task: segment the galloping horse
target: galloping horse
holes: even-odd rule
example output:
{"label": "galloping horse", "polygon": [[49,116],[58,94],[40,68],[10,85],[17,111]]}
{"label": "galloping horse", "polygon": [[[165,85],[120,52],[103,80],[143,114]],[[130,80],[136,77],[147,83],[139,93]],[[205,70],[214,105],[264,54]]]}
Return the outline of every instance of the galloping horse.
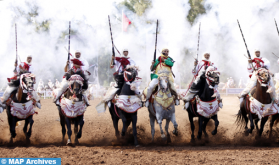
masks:
{"label": "galloping horse", "polygon": [[[34,122],[33,117],[33,116],[36,112],[35,111],[35,105],[37,105],[40,109],[40,103],[36,103],[36,102],[32,97],[32,93],[34,90],[35,76],[30,73],[20,74],[20,79],[12,82],[13,87],[14,86],[19,86],[19,88],[13,92],[12,91],[11,97],[7,102],[7,113],[8,121],[10,128],[11,137],[10,138],[10,143],[13,143],[13,138],[17,137],[16,136],[16,132],[15,128],[18,121],[25,120],[23,131],[25,134],[27,143],[30,143],[30,139],[32,132],[32,127]],[[27,132],[28,123],[29,125],[30,123],[29,129]]]}
{"label": "galloping horse", "polygon": [[[253,130],[255,126],[254,125],[254,121],[258,132],[258,136],[256,137],[261,137],[264,127],[265,124],[268,119],[269,116],[274,115],[270,124],[270,138],[271,136],[273,123],[277,117],[278,110],[278,105],[274,102],[273,102],[269,92],[269,87],[268,83],[271,79],[269,71],[263,68],[262,68],[255,72],[257,80],[256,87],[251,90],[250,94],[246,96],[240,106],[240,109],[237,115],[236,123],[240,126],[244,126],[245,124],[245,135],[248,136]],[[248,122],[248,118],[249,116],[250,124],[250,128],[249,130],[247,126]],[[259,120],[261,120],[260,129],[258,129],[258,124]]]}
{"label": "galloping horse", "polygon": [[[60,99],[60,106],[56,106],[58,107],[60,119],[60,123],[62,127],[62,144],[64,144],[64,140],[66,132],[65,124],[67,127],[67,132],[68,136],[67,145],[72,145],[71,138],[72,132],[71,128],[71,124],[74,124],[75,141],[75,145],[79,143],[78,139],[81,138],[82,134],[82,130],[84,123],[84,119],[83,121],[85,111],[86,111],[87,106],[85,102],[82,94],[82,90],[85,85],[84,83],[85,77],[85,76],[82,72],[78,72],[74,74],[73,73],[69,74],[69,73],[66,74],[66,78],[69,82],[69,86],[65,93],[64,92],[64,97]],[[78,124],[80,127],[79,132],[78,129]]]}
{"label": "galloping horse", "polygon": [[196,96],[190,101],[190,105],[187,109],[189,120],[190,121],[192,134],[191,135],[191,141],[193,142],[195,139],[194,132],[195,128],[193,120],[194,117],[198,117],[199,127],[198,135],[197,138],[201,140],[202,132],[204,132],[205,136],[205,137],[209,137],[206,131],[207,122],[208,123],[211,118],[215,121],[215,129],[211,132],[212,136],[217,134],[217,130],[219,123],[217,115],[217,113],[219,110],[219,106],[222,107],[220,102],[217,99],[216,95],[217,95],[216,91],[218,87],[219,81],[219,72],[214,71],[213,67],[208,67],[206,71],[201,72],[200,74],[192,85],[190,90],[197,91]]}
{"label": "galloping horse", "polygon": [[[170,85],[168,76],[163,76],[165,75],[163,74],[168,75],[168,73],[162,73],[166,71],[163,71],[158,73],[162,75],[158,78],[159,80],[158,86],[155,89],[153,94],[150,98],[150,103],[148,106],[149,114],[151,129],[152,139],[152,143],[154,140],[155,130],[154,125],[156,120],[160,126],[161,136],[162,139],[165,139],[166,137],[162,128],[162,120],[166,118],[165,132],[166,130],[167,136],[167,143],[171,142],[170,135],[168,131],[168,129],[170,121],[173,123],[174,127],[173,134],[177,136],[178,134],[178,125],[176,121],[175,114],[175,104]],[[145,89],[144,93],[145,95],[147,91]]]}
{"label": "galloping horse", "polygon": [[125,82],[123,86],[119,95],[115,97],[109,105],[109,109],[113,122],[116,137],[119,138],[118,122],[120,118],[121,120],[122,118],[123,126],[121,136],[125,136],[127,129],[131,122],[132,122],[133,133],[134,139],[134,145],[138,147],[137,132],[136,126],[137,122],[137,110],[141,108],[142,106],[142,102],[140,97],[139,96],[140,93],[137,88],[136,82],[134,82],[137,78],[138,72],[136,67],[131,66],[127,66],[124,72],[124,78]]}

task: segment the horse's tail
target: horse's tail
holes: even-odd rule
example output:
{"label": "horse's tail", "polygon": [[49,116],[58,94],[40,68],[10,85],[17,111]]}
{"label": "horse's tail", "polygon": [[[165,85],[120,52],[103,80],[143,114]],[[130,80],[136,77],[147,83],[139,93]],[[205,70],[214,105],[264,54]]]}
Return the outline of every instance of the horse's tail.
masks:
{"label": "horse's tail", "polygon": [[239,126],[240,128],[245,126],[246,125],[245,118],[245,117],[242,112],[241,109],[240,109],[236,115],[236,121],[235,122],[238,128]]}

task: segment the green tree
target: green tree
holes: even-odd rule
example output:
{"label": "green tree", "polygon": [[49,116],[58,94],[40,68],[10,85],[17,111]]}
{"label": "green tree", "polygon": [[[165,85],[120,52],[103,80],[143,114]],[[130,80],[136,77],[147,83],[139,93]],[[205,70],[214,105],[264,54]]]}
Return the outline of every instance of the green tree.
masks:
{"label": "green tree", "polygon": [[119,4],[125,6],[128,8],[128,9],[135,13],[139,16],[142,16],[144,14],[145,10],[151,6],[151,0],[125,0]]}
{"label": "green tree", "polygon": [[189,0],[189,5],[190,3],[191,9],[189,11],[187,18],[190,23],[193,24],[198,15],[205,14],[206,12],[206,10],[204,6],[204,1],[202,0]]}

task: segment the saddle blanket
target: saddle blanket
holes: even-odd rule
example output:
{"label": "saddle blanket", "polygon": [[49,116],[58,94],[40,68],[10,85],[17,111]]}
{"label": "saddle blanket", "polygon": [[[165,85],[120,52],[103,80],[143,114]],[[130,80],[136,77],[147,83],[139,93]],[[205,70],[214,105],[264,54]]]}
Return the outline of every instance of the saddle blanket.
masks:
{"label": "saddle blanket", "polygon": [[60,103],[61,109],[65,116],[66,116],[70,118],[75,118],[75,117],[83,115],[85,112],[87,107],[84,101],[75,102],[72,100],[66,98],[62,98],[64,99],[61,99]]}
{"label": "saddle blanket", "polygon": [[213,101],[207,101],[209,102],[201,101],[198,97],[197,100],[197,112],[202,116],[207,117],[205,118],[210,118],[212,116],[216,115],[219,110],[219,107],[217,99],[211,100]]}
{"label": "saddle blanket", "polygon": [[132,113],[136,112],[139,108],[141,108],[142,103],[140,98],[134,95],[132,96],[123,95],[119,95],[116,99],[116,101],[115,105],[124,111],[128,113]]}
{"label": "saddle blanket", "polygon": [[35,114],[35,109],[36,109],[34,105],[33,106],[33,101],[31,100],[25,103],[15,103],[13,100],[10,105],[11,105],[11,115],[20,119],[25,119],[31,115]]}
{"label": "saddle blanket", "polygon": [[249,98],[250,102],[250,109],[251,113],[256,114],[257,114],[257,115],[260,120],[263,116],[264,117],[272,115],[277,114],[279,109],[277,104],[273,102],[274,103],[267,104],[263,104],[254,98],[252,97]]}

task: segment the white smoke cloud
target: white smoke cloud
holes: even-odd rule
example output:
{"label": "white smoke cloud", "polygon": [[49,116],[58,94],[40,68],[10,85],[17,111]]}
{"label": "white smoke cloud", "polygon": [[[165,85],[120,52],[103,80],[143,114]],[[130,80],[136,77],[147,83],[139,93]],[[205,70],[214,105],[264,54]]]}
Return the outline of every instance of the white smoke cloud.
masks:
{"label": "white smoke cloud", "polygon": [[[132,22],[127,32],[122,33],[121,16],[121,8],[117,10],[116,5],[122,0],[114,0],[98,1],[94,0],[80,1],[75,0],[69,1],[61,1],[26,0],[18,1],[0,1],[0,18],[1,22],[0,31],[1,38],[0,43],[1,47],[0,54],[2,70],[0,74],[0,81],[2,85],[5,81],[6,77],[12,77],[15,57],[15,46],[14,23],[17,23],[18,29],[18,53],[23,62],[28,54],[33,54],[33,64],[38,78],[49,79],[61,78],[63,74],[63,69],[66,63],[67,53],[64,48],[68,43],[67,37],[63,40],[58,40],[61,36],[62,31],[67,32],[68,28],[68,21],[72,21],[72,29],[79,33],[71,39],[71,49],[72,55],[76,49],[81,51],[84,58],[90,61],[97,56],[101,57],[111,51],[111,43],[107,16],[110,15],[114,40],[115,44],[120,51],[124,48],[128,48],[130,57],[134,59],[141,69],[139,76],[145,78],[144,81],[149,81],[149,68],[153,58],[155,39],[155,20],[159,19],[158,49],[169,48],[171,57],[176,61],[174,68],[174,72],[177,76],[175,80],[178,84],[180,82],[180,76],[186,76],[188,79],[181,79],[185,83],[191,80],[194,59],[191,57],[196,55],[199,22],[201,22],[201,34],[199,56],[199,61],[202,57],[203,52],[210,52],[212,61],[214,62],[221,72],[221,77],[224,81],[227,77],[241,78],[248,78],[247,68],[247,60],[243,55],[246,51],[236,20],[239,19],[246,41],[252,57],[256,48],[261,49],[262,56],[268,58],[271,62],[271,71],[276,72],[278,68],[275,57],[270,53],[273,52],[279,55],[279,50],[276,50],[279,39],[275,28],[274,17],[279,21],[279,2],[275,0],[269,0],[265,1],[257,0],[248,0],[244,1],[238,0],[233,1],[219,0],[206,0],[207,13],[199,16],[191,27],[186,18],[191,7],[186,0],[153,0],[151,6],[141,18],[124,8],[125,13]],[[21,12],[26,14],[32,10],[37,5],[39,15],[32,20],[36,23],[47,20],[51,21],[48,33],[43,31],[36,32],[34,23],[28,23],[26,17],[18,12],[17,7]],[[186,49],[190,50],[191,54],[184,54]],[[152,24],[146,23],[146,20],[154,21]],[[103,69],[99,67],[99,72]],[[185,71],[180,69],[185,67]],[[157,50],[157,58],[159,53]]]}

